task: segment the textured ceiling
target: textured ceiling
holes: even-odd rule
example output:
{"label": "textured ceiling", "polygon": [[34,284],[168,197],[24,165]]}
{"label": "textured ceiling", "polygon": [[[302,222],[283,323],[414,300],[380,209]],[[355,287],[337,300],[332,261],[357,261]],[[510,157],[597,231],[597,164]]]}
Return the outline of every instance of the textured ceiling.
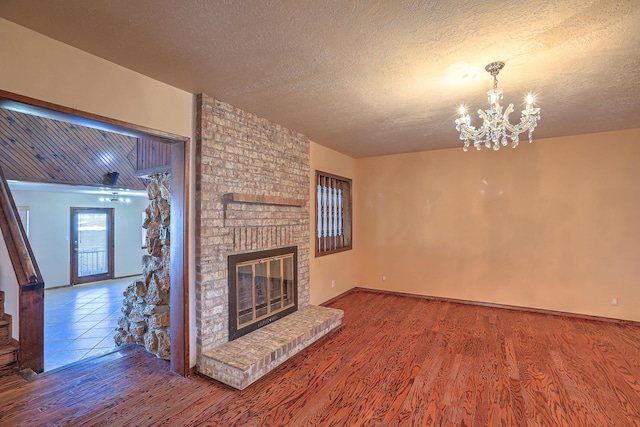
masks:
{"label": "textured ceiling", "polygon": [[539,138],[640,127],[640,0],[419,1],[415,0],[257,0],[251,1],[173,0],[3,0],[0,4],[0,16],[98,56],[190,92],[202,92],[303,133],[316,142],[355,157],[360,157],[462,146],[454,127],[457,106],[462,102],[473,110],[486,107],[486,93],[492,82],[483,66],[498,59],[507,63],[499,78],[507,102],[517,106],[512,121],[517,119],[527,90],[535,93],[543,114],[534,137]]}

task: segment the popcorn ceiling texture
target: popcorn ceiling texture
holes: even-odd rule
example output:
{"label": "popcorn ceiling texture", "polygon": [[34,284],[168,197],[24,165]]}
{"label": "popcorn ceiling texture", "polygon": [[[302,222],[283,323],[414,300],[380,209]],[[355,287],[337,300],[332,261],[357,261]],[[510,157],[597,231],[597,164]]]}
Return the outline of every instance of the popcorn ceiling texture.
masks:
{"label": "popcorn ceiling texture", "polygon": [[[309,304],[309,139],[305,136],[206,95],[198,95],[196,102],[196,320],[197,362],[200,370],[202,361],[202,354],[228,341],[228,255],[298,245],[298,301],[299,309]],[[301,206],[289,206],[240,202],[226,202],[228,193],[235,193],[269,197],[275,199],[300,201]],[[245,197],[244,200],[261,200],[260,197]]]}
{"label": "popcorn ceiling texture", "polygon": [[483,66],[498,59],[507,63],[499,79],[505,94],[504,106],[514,102],[512,121],[517,121],[525,92],[534,91],[543,116],[535,134],[536,139],[640,127],[640,30],[640,0],[530,0],[524,1],[310,0],[198,1],[180,2],[180,8],[165,0],[119,0],[86,2],[66,0],[3,0],[0,4],[0,16],[190,93],[215,93],[217,98],[309,136],[313,141],[355,158],[462,146],[453,123],[459,103],[468,105],[476,126],[479,120],[476,111],[487,106],[486,92],[493,84],[489,76]]}

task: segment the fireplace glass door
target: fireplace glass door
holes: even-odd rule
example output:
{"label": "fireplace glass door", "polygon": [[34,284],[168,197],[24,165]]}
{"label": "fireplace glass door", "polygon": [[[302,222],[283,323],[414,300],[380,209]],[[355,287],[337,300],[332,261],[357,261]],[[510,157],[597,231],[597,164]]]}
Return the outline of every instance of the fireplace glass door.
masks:
{"label": "fireplace glass door", "polygon": [[[295,252],[272,255],[269,250],[262,253],[254,253],[259,256],[269,253],[269,256],[244,260],[233,260],[234,256],[230,257],[230,272],[234,276],[230,282],[230,333],[230,340],[265,325],[297,309],[296,286],[295,276],[296,268],[296,256]],[[243,254],[239,256],[246,259],[248,254]],[[235,296],[235,304],[233,300]]]}

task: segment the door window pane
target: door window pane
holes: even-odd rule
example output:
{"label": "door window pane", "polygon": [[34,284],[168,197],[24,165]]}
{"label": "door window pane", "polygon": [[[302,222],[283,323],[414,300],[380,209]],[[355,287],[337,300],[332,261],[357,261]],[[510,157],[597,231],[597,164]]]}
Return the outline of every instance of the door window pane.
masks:
{"label": "door window pane", "polygon": [[108,273],[108,242],[107,213],[78,213],[77,218],[78,242],[77,248],[78,256],[78,277],[89,276]]}

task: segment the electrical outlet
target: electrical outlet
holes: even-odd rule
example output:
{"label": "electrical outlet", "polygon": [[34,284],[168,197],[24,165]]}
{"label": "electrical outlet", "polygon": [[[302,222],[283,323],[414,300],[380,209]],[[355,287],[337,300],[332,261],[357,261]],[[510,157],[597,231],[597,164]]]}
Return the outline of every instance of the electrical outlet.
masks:
{"label": "electrical outlet", "polygon": [[611,303],[613,306],[617,306],[618,304],[618,298],[616,297],[612,297]]}
{"label": "electrical outlet", "polygon": [[331,283],[331,287],[334,288],[335,288],[335,280],[332,280]]}

